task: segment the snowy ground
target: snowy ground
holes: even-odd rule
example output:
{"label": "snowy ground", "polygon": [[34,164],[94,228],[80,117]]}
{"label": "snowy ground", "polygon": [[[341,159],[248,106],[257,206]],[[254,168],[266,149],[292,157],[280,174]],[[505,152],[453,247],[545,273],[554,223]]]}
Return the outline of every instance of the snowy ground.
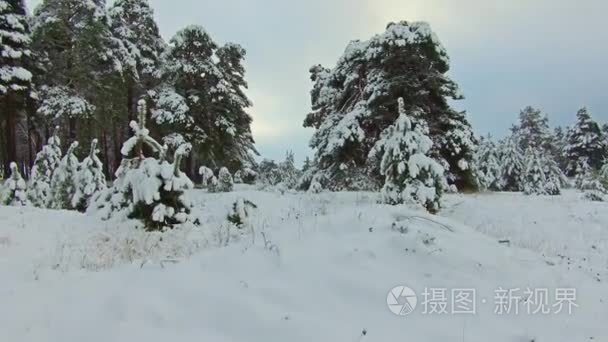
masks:
{"label": "snowy ground", "polygon": [[[0,341],[215,341],[349,341],[485,341],[545,342],[608,341],[608,204],[581,201],[574,192],[556,198],[528,197],[517,194],[450,195],[439,218],[421,212],[375,204],[374,193],[282,194],[244,190],[225,194],[208,194],[198,189],[190,193],[204,222],[200,229],[174,231],[164,235],[144,233],[133,228],[131,223],[102,222],[79,213],[0,207]],[[576,307],[572,313],[527,315],[525,299],[518,300],[520,314],[495,314],[496,289],[528,288],[539,289],[577,288]],[[424,314],[422,294],[425,288],[447,288],[448,311],[451,311],[451,289],[476,289],[476,314]],[[241,196],[254,201],[259,207],[247,231],[239,232],[229,228],[224,219],[234,201]],[[418,293],[418,308],[408,316],[393,315],[387,305],[387,293],[397,285],[407,285]]]}

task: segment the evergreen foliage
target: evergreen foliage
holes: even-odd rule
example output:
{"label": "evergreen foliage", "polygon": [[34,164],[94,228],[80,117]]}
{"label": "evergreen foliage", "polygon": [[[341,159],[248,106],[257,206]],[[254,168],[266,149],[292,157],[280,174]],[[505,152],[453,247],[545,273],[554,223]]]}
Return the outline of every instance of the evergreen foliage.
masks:
{"label": "evergreen foliage", "polygon": [[73,142],[64,156],[61,160],[52,176],[51,187],[51,202],[50,207],[56,209],[74,209],[72,201],[77,190],[77,175],[79,171],[79,162],[75,154],[77,148],[79,144],[78,142]]}
{"label": "evergreen foliage", "polygon": [[30,45],[30,29],[24,0],[0,0],[0,126],[1,130],[0,135],[2,139],[0,154],[0,159],[3,163],[2,168],[4,174],[8,174],[10,170],[10,162],[18,161],[17,150],[18,139],[16,131],[20,112],[26,108],[27,99],[31,89],[31,84],[33,76],[30,63],[31,56]]}
{"label": "evergreen foliage", "polygon": [[232,223],[237,227],[241,229],[246,225],[250,218],[253,210],[257,208],[257,205],[251,201],[246,199],[240,198],[234,202],[231,211],[227,216],[227,220]]}
{"label": "evergreen foliage", "polygon": [[531,147],[529,147],[526,152],[525,157],[525,168],[522,183],[523,190],[526,195],[536,194],[537,195],[542,195],[547,193],[545,188],[547,181],[539,152]]}
{"label": "evergreen foliage", "polygon": [[103,164],[97,155],[99,151],[97,147],[98,142],[95,138],[91,143],[91,147],[89,155],[82,162],[76,176],[76,190],[72,200],[72,207],[84,213],[88,207],[92,197],[96,194],[107,189],[107,185],[105,176],[103,172]]}
{"label": "evergreen foliage", "polygon": [[17,164],[13,162],[10,166],[11,173],[9,178],[5,182],[0,191],[0,204],[10,206],[24,206],[28,205],[27,194],[27,186],[25,181],[21,175],[18,169]]}
{"label": "evergreen foliage", "polygon": [[427,136],[428,132],[425,121],[421,120],[413,123],[411,117],[419,117],[420,112],[410,116],[406,113],[404,101],[400,97],[398,109],[399,116],[394,125],[385,130],[373,149],[370,153],[381,155],[381,174],[386,177],[382,193],[383,201],[388,204],[417,203],[433,213],[439,210],[441,195],[447,188],[447,181],[445,177],[445,171],[441,165],[428,156],[433,145],[431,139]]}
{"label": "evergreen foliage", "polygon": [[577,121],[573,127],[568,130],[567,137],[567,144],[564,151],[567,161],[566,172],[568,176],[575,176],[577,173],[577,169],[586,167],[584,163],[593,170],[598,171],[601,167],[606,157],[608,157],[606,149],[606,144],[599,125],[592,118],[586,108],[581,108],[577,114]]}
{"label": "evergreen foliage", "polygon": [[500,183],[501,177],[501,163],[497,148],[491,137],[489,136],[486,138],[480,139],[479,147],[475,155],[475,170],[477,174],[478,185],[480,189],[494,191],[499,191],[501,187]]}
{"label": "evergreen foliage", "polygon": [[229,43],[221,47],[216,44],[205,30],[199,26],[190,26],[178,32],[171,40],[164,68],[164,82],[162,87],[153,93],[155,106],[152,111],[152,118],[165,129],[182,133],[186,139],[193,143],[196,156],[207,165],[222,165],[236,170],[255,163],[253,155],[258,153],[255,149],[250,127],[252,120],[246,110],[252,104],[243,91],[247,87],[242,63],[245,56],[245,50],[237,44]]}
{"label": "evergreen foliage", "polygon": [[222,167],[219,171],[217,179],[215,180],[212,179],[209,189],[212,192],[229,192],[233,191],[234,185],[233,178],[229,171],[226,167]]}
{"label": "evergreen foliage", "polygon": [[45,208],[50,205],[51,195],[51,184],[54,173],[62,158],[61,143],[60,139],[57,134],[58,128],[57,126],[53,136],[49,138],[48,142],[37,155],[33,166],[31,170],[27,196],[29,201],[36,207]]}
{"label": "evergreen foliage", "polygon": [[403,98],[406,112],[412,113],[429,128],[428,134],[433,143],[431,155],[438,163],[446,166],[449,180],[461,189],[474,188],[476,183],[470,166],[476,143],[466,115],[451,108],[448,101],[463,98],[456,83],[445,74],[449,71],[449,59],[445,50],[428,24],[420,22],[401,22],[388,24],[386,31],[373,37],[367,41],[354,41],[349,44],[333,69],[328,69],[318,65],[309,69],[314,86],[311,93],[312,111],[305,119],[304,126],[316,128],[310,146],[316,150],[315,158],[317,173],[322,173],[333,190],[364,188],[374,188],[382,179],[379,162],[368,159],[369,153],[385,131],[398,120],[397,99]]}
{"label": "evergreen foliage", "polygon": [[[198,220],[191,215],[191,204],[186,196],[185,191],[193,188],[193,183],[180,169],[181,160],[190,153],[191,146],[187,144],[182,145],[174,152],[173,163],[167,161],[164,147],[151,137],[145,125],[146,109],[144,101],[139,101],[139,122],[132,121],[133,136],[125,142],[121,151],[124,158],[116,174],[116,179],[112,187],[100,194],[89,208],[90,212],[99,212],[105,220],[113,217],[135,219],[142,221],[148,231],[161,230],[188,222],[199,224]],[[155,153],[156,157],[146,157],[144,153],[145,147]]]}
{"label": "evergreen foliage", "polygon": [[512,128],[513,135],[516,136],[521,150],[526,151],[529,149],[546,151],[547,152],[551,151],[551,133],[548,122],[548,117],[543,115],[541,111],[530,106],[528,106],[521,111],[519,115],[519,124]]}
{"label": "evergreen foliage", "polygon": [[502,143],[500,147],[501,162],[500,183],[501,190],[515,192],[523,190],[523,180],[525,171],[524,156],[516,137],[511,136]]}

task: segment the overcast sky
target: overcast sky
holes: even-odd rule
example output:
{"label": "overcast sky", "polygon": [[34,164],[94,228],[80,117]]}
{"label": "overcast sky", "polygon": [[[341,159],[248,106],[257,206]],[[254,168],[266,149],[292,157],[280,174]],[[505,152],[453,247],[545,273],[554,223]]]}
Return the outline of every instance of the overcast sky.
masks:
{"label": "overcast sky", "polygon": [[[608,4],[605,0],[317,0],[295,1],[273,0],[150,0],[163,36],[168,39],[180,28],[192,24],[202,25],[218,43],[230,41],[240,43],[248,52],[246,63],[250,97],[255,104],[251,112],[254,118],[253,132],[260,152],[266,157],[281,159],[286,149],[293,149],[299,161],[312,153],[307,146],[312,130],[302,128],[302,122],[310,107],[309,91],[311,87],[308,70],[314,63],[332,67],[350,40],[365,39],[383,31],[388,22],[402,20],[429,22],[448,51],[452,61],[450,74],[461,87],[467,99],[456,103],[457,108],[467,110],[476,133],[503,136],[515,120],[520,109],[527,105],[537,106],[549,114],[552,126],[572,124],[577,108],[586,105],[598,121],[608,121],[608,29],[605,22]],[[29,0],[32,9],[41,0]]]}

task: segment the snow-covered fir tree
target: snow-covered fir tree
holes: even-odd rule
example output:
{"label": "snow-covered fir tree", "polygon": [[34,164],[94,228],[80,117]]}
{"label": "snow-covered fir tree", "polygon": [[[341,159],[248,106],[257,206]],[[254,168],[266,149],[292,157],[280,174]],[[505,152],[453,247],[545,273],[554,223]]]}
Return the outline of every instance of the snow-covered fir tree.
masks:
{"label": "snow-covered fir tree", "polygon": [[2,43],[0,46],[0,95],[3,96],[12,92],[28,91],[32,77],[32,73],[26,69],[26,62],[31,54],[29,47],[30,40],[29,33],[29,27],[26,8],[24,0],[0,0],[0,39]]}
{"label": "snow-covered fir tree", "polygon": [[242,176],[242,172],[243,171],[239,170],[238,171],[234,173],[233,178],[235,184],[242,184],[243,182]]}
{"label": "snow-covered fir tree", "polygon": [[230,212],[227,216],[227,220],[232,223],[238,228],[241,229],[245,227],[249,222],[254,211],[257,207],[257,205],[251,201],[243,198],[239,198],[233,204],[232,208]]}
{"label": "snow-covered fir tree", "polygon": [[498,154],[498,150],[496,144],[492,141],[492,137],[488,135],[486,138],[480,139],[479,146],[475,155],[475,169],[480,189],[495,191],[500,191],[501,167],[500,158]]}
{"label": "snow-covered fir tree", "polygon": [[504,191],[510,191],[515,192],[523,190],[523,184],[522,184],[525,171],[524,155],[515,136],[511,136],[501,143],[499,153],[501,157],[500,189]]}
{"label": "snow-covered fir tree", "polygon": [[248,184],[254,184],[256,181],[258,177],[258,173],[251,168],[250,167],[246,167],[241,170],[240,169],[241,177],[243,183]]}
{"label": "snow-covered fir tree", "polygon": [[608,197],[608,190],[603,183],[600,175],[593,170],[585,158],[582,158],[576,169],[575,186],[578,190],[583,191],[583,198],[593,201],[605,201]]}
{"label": "snow-covered fir tree", "polygon": [[218,176],[216,180],[212,179],[209,189],[212,192],[231,192],[234,187],[234,183],[233,178],[229,171],[226,167],[222,167],[219,171]]}
{"label": "snow-covered fir tree", "polygon": [[447,188],[447,182],[444,168],[436,161],[429,157],[433,142],[428,136],[428,129],[424,120],[420,119],[416,122],[412,120],[412,117],[420,118],[420,112],[410,116],[406,113],[404,101],[400,98],[398,102],[398,109],[399,115],[395,123],[384,131],[381,137],[372,150],[370,154],[381,154],[381,174],[386,177],[382,193],[383,202],[391,204],[410,203],[416,203],[435,213],[440,207],[440,201],[442,194]]}
{"label": "snow-covered fir tree", "polygon": [[13,206],[24,206],[28,204],[27,195],[27,186],[25,181],[20,173],[16,163],[12,162],[10,165],[10,176],[5,182],[0,190],[0,204],[4,205]]}
{"label": "snow-covered fir tree", "polygon": [[563,187],[569,186],[569,182],[567,177],[563,172],[559,165],[551,155],[541,155],[543,168],[546,180],[545,189],[546,195],[560,195]]}
{"label": "snow-covered fir tree", "polygon": [[604,162],[604,164],[600,170],[599,174],[599,178],[602,183],[607,190],[608,188],[608,160]]}
{"label": "snow-covered fir tree", "polygon": [[526,195],[530,195],[534,194],[539,195],[543,195],[547,193],[545,188],[547,181],[545,174],[544,167],[542,163],[542,159],[539,152],[531,147],[527,149],[525,156],[525,164],[524,175],[522,179],[522,185],[523,191]]}
{"label": "snow-covered fir tree", "polygon": [[152,89],[159,84],[161,75],[161,56],[167,47],[160,35],[159,29],[154,17],[154,13],[147,0],[116,0],[108,10],[110,21],[110,28],[113,34],[119,41],[123,48],[119,57],[123,66],[124,74],[124,85],[127,96],[126,106],[131,119],[135,117],[137,100],[148,90]]}
{"label": "snow-covered fir tree", "polygon": [[47,145],[43,146],[41,151],[37,155],[33,166],[31,170],[27,195],[30,202],[36,207],[45,208],[50,205],[51,195],[51,186],[53,175],[62,158],[61,143],[58,134],[58,126],[49,140]]}
{"label": "snow-covered fir tree", "polygon": [[199,174],[202,178],[202,186],[206,187],[212,183],[212,179],[215,178],[214,171],[209,168],[205,166],[201,166],[199,169]]}
{"label": "snow-covered fir tree", "polygon": [[307,171],[313,167],[312,162],[312,161],[309,156],[306,156],[306,157],[303,163],[302,170],[303,173],[307,172]]}
{"label": "snow-covered fir tree", "polygon": [[518,124],[512,128],[513,135],[516,136],[520,147],[523,151],[527,151],[528,148],[535,150],[541,149],[548,152],[551,148],[551,132],[549,127],[547,115],[543,115],[541,111],[530,106],[529,106],[520,111]]}
{"label": "snow-covered fir tree", "polygon": [[294,155],[292,151],[288,151],[286,154],[285,160],[279,164],[278,168],[279,172],[280,182],[284,188],[289,189],[293,189],[296,187],[300,174],[299,170],[295,167],[295,159]]}
{"label": "snow-covered fir tree", "polygon": [[[113,217],[135,219],[143,222],[147,231],[160,230],[188,222],[198,224],[198,220],[191,215],[191,204],[186,195],[185,191],[193,188],[193,183],[180,168],[181,160],[190,153],[191,146],[187,144],[181,145],[175,152],[172,164],[167,160],[164,147],[149,135],[149,130],[145,127],[146,109],[145,100],[138,103],[139,122],[131,122],[133,136],[123,144],[121,151],[123,158],[112,187],[98,195],[89,207],[89,213],[99,213],[105,220]],[[148,148],[157,157],[145,157],[144,152]]]}
{"label": "snow-covered fir tree", "polygon": [[566,172],[568,176],[576,176],[578,167],[583,167],[582,163],[586,162],[591,169],[596,171],[600,169],[604,161],[607,156],[606,151],[606,144],[599,125],[594,121],[586,108],[581,108],[577,114],[577,122],[568,131],[566,140],[567,144],[564,151],[567,162]]}
{"label": "snow-covered fir tree", "polygon": [[53,173],[51,184],[51,202],[50,207],[57,209],[73,209],[72,200],[77,188],[77,176],[79,169],[79,162],[76,156],[75,151],[78,146],[78,142],[73,142]]}
{"label": "snow-covered fir tree", "polygon": [[29,69],[28,62],[31,57],[29,29],[26,7],[24,0],[0,0],[0,125],[3,129],[3,150],[0,155],[4,157],[4,165],[1,165],[6,175],[10,170],[10,162],[17,160],[17,125],[19,112],[24,109],[25,98],[28,94],[31,87],[32,73]]}
{"label": "snow-covered fir tree", "polygon": [[258,169],[259,179],[261,183],[266,185],[275,186],[279,184],[282,181],[280,167],[274,160],[268,159],[264,159],[258,164]]}
{"label": "snow-covered fir tree", "polygon": [[310,185],[307,191],[308,193],[315,194],[321,193],[323,190],[323,186],[321,180],[317,177],[313,177],[310,182]]}
{"label": "snow-covered fir tree", "polygon": [[106,179],[103,170],[103,164],[97,155],[99,151],[97,147],[98,142],[95,138],[91,144],[90,154],[82,161],[76,176],[76,190],[72,200],[72,207],[82,212],[85,212],[89,205],[91,199],[95,194],[105,190],[107,187]]}
{"label": "snow-covered fir tree", "polygon": [[236,170],[255,164],[253,155],[258,153],[255,149],[250,127],[252,120],[246,110],[251,104],[244,91],[247,85],[244,79],[244,69],[242,64],[246,51],[236,44],[229,43],[221,47],[216,44],[205,30],[199,26],[190,26],[178,32],[171,40],[164,72],[165,83],[154,94],[154,105],[152,116],[156,123],[161,124],[166,129],[179,132],[194,144],[194,152],[199,161],[214,167],[221,165]]}
{"label": "snow-covered fir tree", "polygon": [[119,130],[103,125],[91,125],[89,119],[96,118],[99,122],[120,121],[118,116],[110,113],[122,113],[124,106],[119,107],[123,102],[124,91],[118,86],[122,81],[123,67],[120,56],[126,53],[125,48],[110,30],[105,0],[44,0],[35,9],[32,21],[32,49],[36,52],[34,58],[37,69],[42,70],[35,79],[35,85],[38,92],[39,108],[36,114],[47,124],[59,124],[67,128],[60,133],[73,140],[90,141],[96,136],[113,135],[113,140],[123,141]]}
{"label": "snow-covered fir tree", "polygon": [[568,127],[564,128],[559,126],[554,129],[552,137],[552,143],[551,141],[553,156],[555,161],[559,167],[562,171],[566,170],[568,164],[565,149],[567,145],[567,138],[566,133],[569,129]]}
{"label": "snow-covered fir tree", "polygon": [[590,188],[589,184],[593,183],[594,179],[593,171],[591,167],[588,162],[588,159],[583,157],[580,160],[575,171],[575,177],[574,184],[577,189],[581,190],[585,190],[593,187],[592,185]]}
{"label": "snow-covered fir tree", "polygon": [[386,31],[366,41],[354,41],[349,44],[333,69],[328,69],[319,65],[310,68],[311,78],[314,84],[311,94],[312,112],[306,116],[304,126],[316,128],[310,146],[316,150],[315,159],[317,172],[323,174],[329,180],[329,189],[348,189],[360,185],[372,188],[376,186],[374,181],[381,183],[382,176],[378,162],[367,157],[384,130],[394,125],[398,118],[397,99],[403,97],[406,110],[424,122],[429,129],[429,136],[433,142],[432,157],[446,167],[449,180],[462,189],[476,187],[471,165],[475,148],[475,140],[465,113],[459,112],[450,107],[448,100],[463,98],[456,83],[445,74],[449,71],[449,59],[447,53],[427,23],[402,21],[388,24]]}

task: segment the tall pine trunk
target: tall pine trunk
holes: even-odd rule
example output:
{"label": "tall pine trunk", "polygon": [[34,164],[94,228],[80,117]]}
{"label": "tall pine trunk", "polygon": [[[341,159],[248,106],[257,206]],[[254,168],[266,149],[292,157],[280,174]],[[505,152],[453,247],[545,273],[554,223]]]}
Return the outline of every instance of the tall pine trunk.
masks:
{"label": "tall pine trunk", "polygon": [[133,120],[135,120],[136,114],[136,110],[134,107],[135,102],[134,93],[135,93],[133,83],[129,81],[127,87],[127,109],[128,119],[127,126]]}
{"label": "tall pine trunk", "polygon": [[18,162],[17,157],[16,125],[17,119],[17,110],[15,100],[12,94],[8,93],[5,97],[4,106],[6,118],[5,129],[5,134],[6,144],[5,149],[4,172],[5,176],[10,174],[10,162]]}
{"label": "tall pine trunk", "polygon": [[122,136],[121,131],[117,122],[118,118],[114,117],[112,120],[113,139],[114,149],[114,162],[113,169],[116,170],[120,165],[121,160],[121,156]]}

